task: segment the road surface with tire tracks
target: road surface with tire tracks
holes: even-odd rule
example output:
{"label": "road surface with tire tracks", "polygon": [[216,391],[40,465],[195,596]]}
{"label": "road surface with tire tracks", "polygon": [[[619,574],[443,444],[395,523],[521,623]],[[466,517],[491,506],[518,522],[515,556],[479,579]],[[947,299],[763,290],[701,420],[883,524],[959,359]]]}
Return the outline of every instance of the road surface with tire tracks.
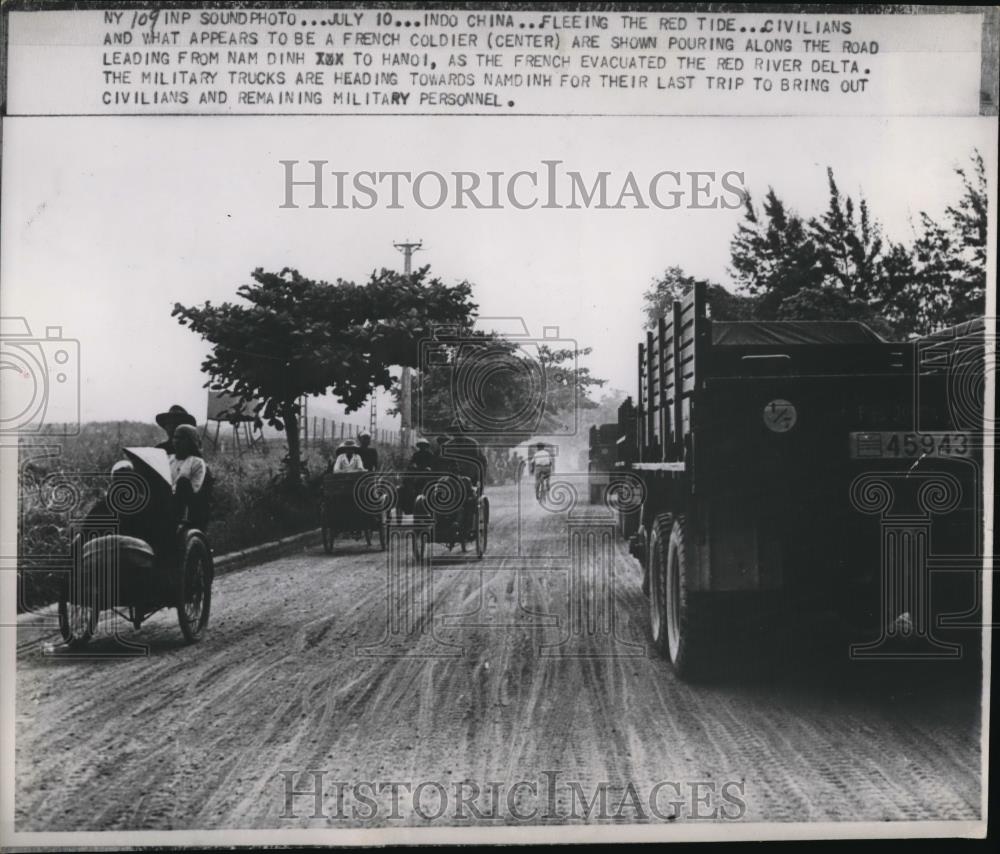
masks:
{"label": "road surface with tire tracks", "polygon": [[[60,646],[54,624],[23,623],[18,633],[15,822],[16,830],[84,830],[313,827],[576,822],[973,820],[980,812],[980,708],[977,675],[953,664],[851,664],[844,654],[846,640],[817,617],[778,629],[765,662],[706,685],[677,680],[668,661],[646,647],[649,614],[638,565],[618,538],[604,551],[606,520],[538,507],[525,483],[519,494],[510,486],[494,489],[487,558],[435,548],[433,566],[422,572],[408,560],[404,541],[385,554],[354,540],[340,541],[332,558],[318,548],[217,577],[208,632],[198,644],[184,646],[173,612],[160,613],[136,632],[119,622],[120,639],[148,645],[148,654],[127,658],[106,624],[81,658]],[[287,793],[316,788],[322,798]]]}

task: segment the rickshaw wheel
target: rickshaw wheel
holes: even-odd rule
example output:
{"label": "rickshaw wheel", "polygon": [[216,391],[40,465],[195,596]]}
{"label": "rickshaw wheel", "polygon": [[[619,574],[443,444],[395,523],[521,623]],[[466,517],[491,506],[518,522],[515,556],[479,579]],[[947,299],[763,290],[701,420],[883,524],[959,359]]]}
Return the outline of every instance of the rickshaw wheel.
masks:
{"label": "rickshaw wheel", "polygon": [[379,542],[379,547],[383,552],[387,546],[388,511],[380,518],[378,530]]}
{"label": "rickshaw wheel", "polygon": [[68,591],[63,590],[58,603],[58,619],[61,636],[68,646],[75,649],[82,648],[90,641],[96,629],[99,613],[96,606],[69,602]]}
{"label": "rickshaw wheel", "polygon": [[428,538],[426,534],[422,532],[414,531],[412,534],[412,542],[413,554],[415,561],[420,562],[423,560],[427,546]]}
{"label": "rickshaw wheel", "polygon": [[327,516],[325,506],[321,510],[321,526],[323,547],[326,554],[332,554],[335,538],[335,533],[327,522]]}
{"label": "rickshaw wheel", "polygon": [[211,556],[206,542],[200,537],[194,536],[187,539],[181,564],[178,573],[178,587],[177,608],[179,625],[185,640],[190,643],[198,640],[208,622],[210,612],[212,579],[213,574]]}
{"label": "rickshaw wheel", "polygon": [[[428,535],[422,532],[414,531],[412,535],[412,543],[414,559],[418,562],[422,561],[429,541],[433,538],[433,534]],[[414,502],[413,512],[414,520],[422,520],[426,521],[433,518],[431,513],[427,506],[427,502],[424,495],[418,495]]]}
{"label": "rickshaw wheel", "polygon": [[487,549],[488,545],[489,503],[484,496],[478,501],[475,523],[475,528],[476,550],[477,558],[482,558]]}

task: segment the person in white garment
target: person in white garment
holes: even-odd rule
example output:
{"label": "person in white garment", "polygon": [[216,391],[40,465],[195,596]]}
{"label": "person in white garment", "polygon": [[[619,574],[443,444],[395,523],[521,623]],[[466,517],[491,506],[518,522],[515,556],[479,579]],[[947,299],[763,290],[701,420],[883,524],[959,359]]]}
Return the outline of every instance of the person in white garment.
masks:
{"label": "person in white garment", "polygon": [[354,472],[361,472],[365,471],[364,464],[358,448],[354,440],[348,438],[337,450],[337,457],[333,469],[333,473]]}

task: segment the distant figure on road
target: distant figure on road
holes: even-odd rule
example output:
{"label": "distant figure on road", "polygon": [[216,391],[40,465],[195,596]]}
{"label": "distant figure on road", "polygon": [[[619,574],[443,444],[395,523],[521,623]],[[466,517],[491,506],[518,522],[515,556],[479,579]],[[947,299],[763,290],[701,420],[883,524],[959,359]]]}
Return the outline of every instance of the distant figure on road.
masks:
{"label": "distant figure on road", "polygon": [[537,473],[540,468],[547,471],[545,472],[550,474],[553,467],[553,459],[551,454],[543,443],[538,443],[534,454],[531,461],[531,468],[532,472]]}
{"label": "distant figure on road", "polygon": [[167,439],[155,446],[166,451],[168,455],[173,456],[174,452],[173,439],[175,429],[181,425],[189,425],[196,428],[196,419],[184,407],[174,404],[165,412],[161,412],[155,416],[156,423],[167,433]]}
{"label": "distant figure on road", "polygon": [[376,471],[379,465],[378,452],[371,444],[372,438],[370,432],[364,431],[358,435],[359,448],[359,452],[364,468],[368,471]]}
{"label": "distant figure on road", "polygon": [[514,451],[510,461],[509,467],[511,472],[511,476],[515,483],[519,483],[523,476],[524,466],[524,461],[516,451]]}
{"label": "distant figure on road", "polygon": [[538,443],[534,454],[531,460],[531,469],[535,478],[535,493],[538,498],[548,493],[550,479],[553,469],[553,456],[547,449],[544,443]]}
{"label": "distant figure on road", "polygon": [[361,472],[365,470],[359,450],[353,439],[347,439],[337,450],[337,457],[333,467],[333,473],[352,472]]}

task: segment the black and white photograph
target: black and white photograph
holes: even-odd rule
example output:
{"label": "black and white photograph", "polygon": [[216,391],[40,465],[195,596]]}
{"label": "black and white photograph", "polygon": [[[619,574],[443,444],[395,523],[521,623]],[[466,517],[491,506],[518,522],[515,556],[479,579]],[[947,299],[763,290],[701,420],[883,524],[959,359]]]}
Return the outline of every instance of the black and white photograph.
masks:
{"label": "black and white photograph", "polygon": [[472,844],[986,837],[995,466],[998,7],[608,3],[10,2],[3,5],[2,189],[0,193],[0,843],[6,849]]}

